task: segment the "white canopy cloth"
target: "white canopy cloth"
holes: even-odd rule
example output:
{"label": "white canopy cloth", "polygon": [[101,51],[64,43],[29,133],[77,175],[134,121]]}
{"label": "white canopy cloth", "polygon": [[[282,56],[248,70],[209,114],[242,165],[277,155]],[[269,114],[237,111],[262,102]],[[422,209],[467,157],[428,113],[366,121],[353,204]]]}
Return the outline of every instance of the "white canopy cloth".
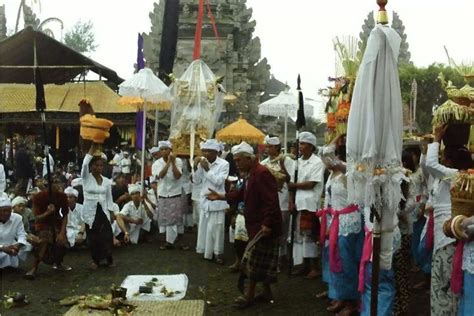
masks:
{"label": "white canopy cloth", "polygon": [[119,94],[122,96],[139,97],[149,102],[156,103],[164,101],[170,101],[171,99],[169,88],[156,76],[150,68],[143,68],[131,78],[123,82],[119,86]]}
{"label": "white canopy cloth", "polygon": [[382,232],[381,269],[387,269],[391,267],[391,257],[393,238],[393,232],[397,224],[397,218],[396,213],[402,196],[400,186],[401,180],[404,176],[401,161],[403,125],[402,120],[402,102],[399,81],[397,62],[401,38],[394,30],[386,26],[377,25],[372,31],[369,37],[367,46],[356,81],[348,123],[347,138],[347,168],[349,201],[357,204],[362,207],[368,207],[375,206],[379,212],[383,209],[381,226]]}
{"label": "white canopy cloth", "polygon": [[[188,278],[186,274],[179,274],[175,275],[130,275],[125,278],[121,285],[121,287],[127,288],[127,299],[137,301],[177,301],[183,299],[186,294],[188,283]],[[153,287],[152,293],[146,294],[141,293],[138,295],[133,295],[139,291],[139,287],[152,280],[154,278],[158,279],[156,280],[157,286]],[[166,290],[175,292],[171,297],[167,297],[160,291],[166,286]]]}
{"label": "white canopy cloth", "polygon": [[[143,68],[136,73],[133,77],[123,82],[119,86],[119,94],[123,96],[134,97],[139,97],[144,100],[143,107],[144,116],[143,117],[142,147],[141,166],[141,179],[144,180],[145,154],[146,145],[145,141],[146,131],[146,103],[149,102],[158,103],[164,101],[171,101],[171,96],[169,88],[156,76],[154,74],[152,70],[148,68]],[[142,195],[144,190],[144,181],[142,181]]]}
{"label": "white canopy cloth", "polygon": [[[287,126],[289,117],[294,120],[296,119],[298,107],[298,96],[287,90],[283,91],[277,96],[262,103],[258,107],[258,114],[276,117],[284,117],[284,146],[286,152],[287,142]],[[309,99],[305,99],[304,104],[305,117],[312,117],[314,113],[314,106],[310,103],[313,101]]]}

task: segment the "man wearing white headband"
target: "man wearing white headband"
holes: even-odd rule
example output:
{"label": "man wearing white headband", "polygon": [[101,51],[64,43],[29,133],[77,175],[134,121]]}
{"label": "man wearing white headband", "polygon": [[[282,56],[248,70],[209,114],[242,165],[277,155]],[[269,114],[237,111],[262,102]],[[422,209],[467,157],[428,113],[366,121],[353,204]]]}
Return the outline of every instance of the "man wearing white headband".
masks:
{"label": "man wearing white headband", "polygon": [[34,217],[31,209],[26,207],[28,201],[24,197],[20,196],[16,196],[12,201],[12,208],[13,212],[22,216],[22,219],[24,227],[26,233],[29,234],[31,230],[30,226],[34,221]]}
{"label": "man wearing white headband", "polygon": [[210,139],[201,144],[201,150],[203,154],[197,165],[197,170],[194,176],[194,182],[202,186],[201,195],[201,202],[196,251],[201,254],[204,253],[204,258],[210,260],[215,256],[215,262],[219,264],[224,264],[222,256],[224,252],[225,210],[229,207],[226,201],[209,201],[206,196],[210,193],[210,189],[221,194],[225,194],[225,182],[229,173],[229,163],[217,156],[222,147],[215,139]]}
{"label": "man wearing white headband", "polygon": [[182,190],[180,179],[182,175],[182,169],[183,165],[182,160],[176,157],[172,152],[172,144],[168,141],[159,141],[160,152],[162,157],[153,164],[152,169],[152,175],[158,179],[158,205],[157,205],[159,224],[159,232],[166,234],[166,244],[161,246],[159,250],[173,249],[176,240],[178,236],[178,226],[183,224],[182,200],[181,196]]}
{"label": "man wearing white headband", "polygon": [[132,200],[124,205],[121,211],[116,216],[116,221],[113,226],[113,230],[116,237],[123,233],[124,235],[123,239],[125,243],[137,244],[139,239],[141,230],[148,232],[150,231],[151,220],[153,216],[146,203],[142,203],[142,199],[140,195],[141,185],[133,184],[128,186],[128,190]]}
{"label": "man wearing white headband", "polygon": [[85,240],[85,223],[83,219],[83,205],[76,202],[79,195],[79,192],[75,189],[71,187],[67,187],[64,192],[67,196],[69,209],[68,216],[68,220],[66,228],[66,233],[68,241],[70,247],[79,246],[83,244]]}
{"label": "man wearing white headband", "polygon": [[277,182],[279,190],[279,198],[280,208],[282,212],[282,232],[280,248],[280,263],[287,261],[287,243],[290,224],[290,215],[288,211],[289,207],[289,196],[287,183],[290,181],[290,176],[293,172],[294,164],[294,160],[287,156],[281,155],[281,145],[279,137],[272,137],[267,135],[264,140],[266,153],[267,153],[268,157],[260,163],[267,167],[274,176]]}
{"label": "man wearing white headband", "polygon": [[6,193],[0,193],[0,269],[7,267],[17,268],[19,264],[19,254],[21,249],[27,244],[26,237],[21,215],[12,212],[12,204]]}
{"label": "man wearing white headband", "polygon": [[[320,208],[322,194],[324,183],[324,165],[320,158],[314,154],[316,147],[316,138],[312,133],[306,132],[302,132],[299,136],[299,147],[300,157],[298,161],[298,180],[295,184],[294,174],[291,174],[292,178],[288,186],[290,191],[290,209],[291,212],[298,211],[293,249],[293,255],[294,265],[304,264],[303,268],[297,273],[302,274],[307,274],[305,278],[313,279],[319,276],[316,266],[317,249],[316,244],[317,237],[319,236],[319,221],[315,215],[316,211]],[[296,191],[296,194],[292,192]]]}
{"label": "man wearing white headband", "polygon": [[256,158],[252,147],[245,142],[233,147],[232,151],[237,167],[241,174],[249,175],[242,188],[222,195],[212,190],[208,196],[209,200],[226,200],[232,203],[244,202],[245,207],[244,211],[245,223],[250,243],[254,244],[247,253],[246,262],[246,272],[250,281],[244,296],[238,297],[235,301],[236,307],[243,309],[252,305],[254,301],[257,281],[263,283],[263,290],[262,298],[269,301],[274,298],[270,286],[276,279],[282,223],[279,205],[277,184],[275,179],[268,169],[260,164]]}

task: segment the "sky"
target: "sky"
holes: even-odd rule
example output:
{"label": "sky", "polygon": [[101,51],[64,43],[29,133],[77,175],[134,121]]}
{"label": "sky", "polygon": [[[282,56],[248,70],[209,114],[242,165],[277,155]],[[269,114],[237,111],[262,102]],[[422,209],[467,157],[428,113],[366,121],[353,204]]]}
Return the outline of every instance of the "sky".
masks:
{"label": "sky", "polygon": [[[303,91],[307,97],[318,98],[317,90],[328,85],[327,77],[335,75],[335,54],[332,41],[335,36],[351,35],[358,37],[363,22],[369,12],[377,9],[376,0],[341,0],[333,1],[311,0],[247,0],[247,6],[253,9],[253,18],[257,23],[254,35],[260,38],[262,46],[262,57],[266,57],[276,78],[295,88],[297,75],[301,74]],[[154,0],[40,0],[26,0],[41,20],[51,17],[57,17],[64,21],[64,32],[69,29],[79,20],[93,22],[98,48],[90,57],[110,68],[115,69],[122,78],[127,79],[133,74],[133,64],[136,58],[136,43],[137,33],[150,31],[151,23],[148,16],[153,7]],[[447,46],[451,57],[457,61],[474,60],[474,38],[472,20],[474,9],[474,0],[427,1],[419,0],[390,0],[387,6],[389,13],[396,10],[405,25],[413,63],[418,66],[426,66],[434,62],[446,63],[447,59],[443,46]],[[7,28],[14,30],[16,14],[20,0],[0,0],[0,5],[5,4],[7,15]]]}

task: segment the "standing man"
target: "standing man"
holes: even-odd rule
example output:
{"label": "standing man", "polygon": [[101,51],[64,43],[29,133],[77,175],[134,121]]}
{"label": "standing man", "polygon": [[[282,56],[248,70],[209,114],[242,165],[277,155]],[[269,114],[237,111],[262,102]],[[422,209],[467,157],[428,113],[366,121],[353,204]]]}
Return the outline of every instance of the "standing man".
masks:
{"label": "standing man", "polygon": [[316,244],[317,236],[319,236],[319,221],[314,213],[320,208],[322,194],[324,183],[324,165],[321,159],[314,154],[316,147],[316,136],[309,132],[302,132],[299,136],[299,145],[300,157],[298,161],[298,182],[294,183],[293,175],[288,187],[291,193],[290,202],[290,212],[298,211],[295,234],[295,241],[293,247],[293,256],[295,265],[305,263],[300,273],[305,274],[307,279],[313,279],[319,276],[316,265],[317,249]]}
{"label": "standing man", "polygon": [[201,254],[204,253],[204,258],[210,260],[215,256],[215,262],[219,264],[225,264],[222,256],[224,252],[225,211],[229,206],[226,201],[211,201],[207,199],[207,195],[211,190],[220,194],[225,194],[225,182],[229,173],[229,163],[223,159],[219,158],[218,154],[221,148],[220,144],[215,139],[210,139],[200,145],[204,157],[201,158],[197,166],[197,170],[194,176],[194,182],[198,185],[202,185],[201,194],[201,203],[196,252]]}
{"label": "standing man", "polygon": [[289,195],[287,183],[290,181],[294,166],[294,161],[289,157],[281,154],[281,143],[279,137],[274,137],[266,136],[264,141],[265,145],[265,149],[268,157],[260,163],[269,169],[276,179],[279,191],[278,193],[280,208],[282,212],[282,233],[280,247],[280,264],[287,262],[287,247],[290,224],[289,203]]}
{"label": "standing man", "polygon": [[159,250],[173,249],[178,233],[178,226],[183,224],[182,200],[181,195],[182,191],[182,187],[180,179],[182,175],[182,161],[172,153],[172,144],[168,141],[159,141],[160,152],[162,157],[153,164],[152,169],[152,174],[158,181],[158,211],[159,231],[166,234],[166,244],[161,246]]}
{"label": "standing man", "polygon": [[34,171],[32,162],[29,155],[23,142],[19,141],[15,155],[15,175],[17,183],[15,195],[25,196],[27,191],[29,181],[33,179],[35,175],[35,171]]}
{"label": "standing man", "polygon": [[208,200],[226,200],[230,203],[244,202],[245,208],[244,212],[245,222],[251,245],[244,256],[247,274],[250,281],[244,296],[238,297],[235,301],[236,307],[241,309],[251,306],[255,301],[255,291],[257,282],[263,282],[263,293],[259,296],[265,301],[273,300],[273,296],[270,285],[276,281],[282,220],[279,205],[277,185],[275,179],[265,166],[260,165],[255,156],[253,148],[245,142],[233,147],[232,151],[236,165],[241,174],[247,174],[248,176],[242,188],[236,191],[232,191],[226,194],[220,194],[212,190],[208,196]]}

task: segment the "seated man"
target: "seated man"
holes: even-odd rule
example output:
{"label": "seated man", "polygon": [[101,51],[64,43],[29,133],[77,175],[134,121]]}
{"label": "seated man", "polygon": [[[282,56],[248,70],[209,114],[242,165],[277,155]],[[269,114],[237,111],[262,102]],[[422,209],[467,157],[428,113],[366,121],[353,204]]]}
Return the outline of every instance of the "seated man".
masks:
{"label": "seated man", "polygon": [[124,242],[129,243],[130,242],[134,244],[138,243],[141,229],[148,232],[150,231],[151,218],[153,218],[153,214],[148,207],[146,203],[142,203],[142,199],[140,195],[141,186],[135,184],[133,185],[129,185],[129,193],[132,200],[126,204],[124,206],[120,212],[116,216],[116,221],[113,226],[114,235],[117,236],[123,233],[124,235]]}
{"label": "seated man", "polygon": [[12,201],[12,211],[17,214],[21,216],[25,232],[28,234],[32,233],[31,232],[31,226],[34,222],[34,216],[32,211],[30,208],[26,207],[28,202],[25,197],[20,196],[16,196]]}
{"label": "seated man", "polygon": [[0,269],[8,267],[18,268],[19,263],[19,256],[22,249],[27,243],[26,240],[26,235],[23,224],[21,215],[12,212],[12,207],[10,199],[5,194],[1,194],[0,197]]}
{"label": "seated man", "polygon": [[81,204],[77,203],[77,199],[79,195],[79,193],[75,188],[69,187],[64,190],[64,192],[67,196],[68,204],[69,208],[68,217],[68,221],[66,227],[66,234],[70,248],[84,244],[85,238],[85,224],[82,217],[83,207]]}
{"label": "seated man", "polygon": [[53,269],[69,271],[71,267],[62,265],[63,260],[66,253],[67,240],[66,233],[68,210],[67,196],[61,190],[58,179],[53,177],[51,197],[51,203],[50,200],[48,189],[36,194],[33,199],[33,212],[35,216],[35,229],[39,242],[35,244],[34,248],[35,252],[35,258],[31,270],[25,274],[25,278],[30,279],[34,279],[40,263],[52,264]]}

